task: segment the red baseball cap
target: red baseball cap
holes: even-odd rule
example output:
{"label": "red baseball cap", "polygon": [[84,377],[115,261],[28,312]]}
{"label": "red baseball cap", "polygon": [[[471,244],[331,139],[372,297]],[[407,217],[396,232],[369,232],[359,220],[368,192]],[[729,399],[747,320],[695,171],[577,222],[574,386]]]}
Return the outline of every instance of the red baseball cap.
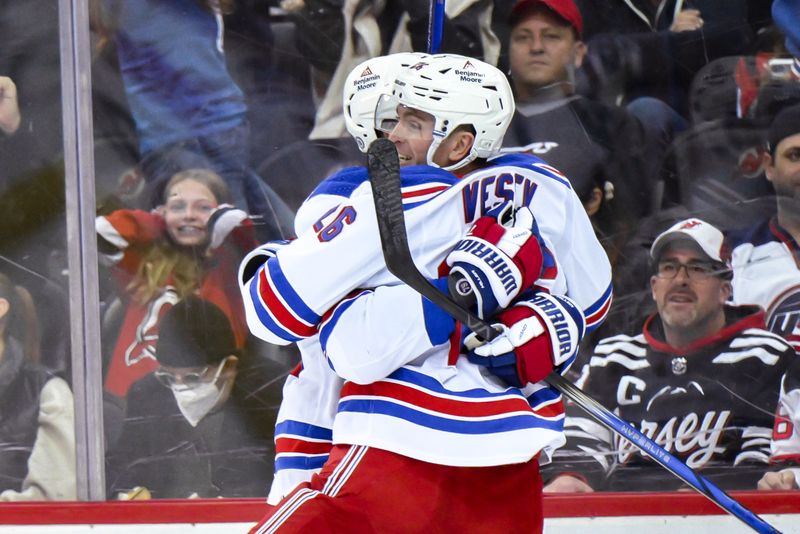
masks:
{"label": "red baseball cap", "polygon": [[520,21],[522,16],[530,9],[540,5],[548,8],[576,30],[579,37],[581,36],[583,24],[580,12],[573,0],[519,0],[512,9],[509,19],[509,23],[513,27]]}

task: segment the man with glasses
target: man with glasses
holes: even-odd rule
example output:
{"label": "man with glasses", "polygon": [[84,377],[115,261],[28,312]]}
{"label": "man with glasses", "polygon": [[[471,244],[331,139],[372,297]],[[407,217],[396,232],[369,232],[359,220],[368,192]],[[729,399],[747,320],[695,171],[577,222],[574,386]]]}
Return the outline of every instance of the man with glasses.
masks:
{"label": "man with glasses", "polygon": [[[722,232],[704,221],[692,218],[677,223],[656,238],[650,250],[653,268],[650,284],[657,311],[645,321],[642,333],[636,336],[619,335],[600,340],[583,372],[583,389],[685,462],[724,489],[753,489],[770,465],[770,443],[778,404],[783,378],[793,372],[794,350],[784,339],[764,329],[764,311],[756,306],[733,306],[726,303],[731,295],[730,270]],[[679,489],[683,483],[638,451],[576,410],[569,410],[565,428],[568,446],[558,452],[548,475],[555,475],[544,491],[646,491]]]}
{"label": "man with glasses", "polygon": [[[127,412],[120,438],[109,448],[107,485],[112,496],[167,498],[208,497],[261,497],[272,477],[272,431],[280,398],[279,383],[284,376],[274,372],[267,374],[242,364],[229,321],[220,308],[208,301],[190,295],[167,312],[162,320],[156,353],[161,368],[133,384],[128,397]],[[280,377],[272,388],[266,377]]]}

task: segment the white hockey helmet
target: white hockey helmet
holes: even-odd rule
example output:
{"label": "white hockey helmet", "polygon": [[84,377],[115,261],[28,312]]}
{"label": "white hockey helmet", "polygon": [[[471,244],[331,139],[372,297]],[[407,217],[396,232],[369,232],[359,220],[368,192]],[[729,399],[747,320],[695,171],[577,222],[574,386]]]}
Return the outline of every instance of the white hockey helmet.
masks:
{"label": "white hockey helmet", "polygon": [[487,158],[497,154],[514,113],[515,107],[513,94],[506,76],[497,68],[480,60],[453,54],[438,54],[430,56],[399,72],[390,96],[382,99],[376,114],[376,121],[401,105],[428,113],[434,117],[433,141],[427,153],[427,163],[437,167],[432,158],[438,147],[448,134],[460,126],[472,126],[475,131],[475,139],[469,155],[460,161],[445,168],[450,171],[462,167],[477,158]]}
{"label": "white hockey helmet", "polygon": [[381,95],[390,92],[396,76],[400,70],[416,63],[429,56],[427,54],[410,52],[394,54],[372,58],[361,63],[352,70],[346,78],[343,94],[343,105],[345,125],[349,133],[355,140],[361,152],[366,153],[369,146],[377,137],[375,129],[375,113],[376,105]]}

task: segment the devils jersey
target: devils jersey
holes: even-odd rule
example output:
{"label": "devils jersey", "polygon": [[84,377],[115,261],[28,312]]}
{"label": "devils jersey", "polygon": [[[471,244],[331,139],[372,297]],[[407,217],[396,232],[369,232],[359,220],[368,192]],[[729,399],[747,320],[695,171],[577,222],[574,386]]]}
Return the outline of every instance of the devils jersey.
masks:
{"label": "devils jersey", "polygon": [[[787,341],[763,328],[763,312],[756,306],[725,306],[727,326],[718,333],[681,349],[672,348],[664,341],[663,328],[657,314],[647,320],[642,334],[635,336],[620,335],[604,339],[597,345],[584,373],[583,390],[674,455],[724,489],[755,489],[757,482],[768,469],[771,455],[778,460],[770,443],[782,385],[795,390],[783,392],[782,399],[793,406],[783,406],[797,417],[800,411],[797,357]],[[580,473],[594,488],[616,491],[664,491],[680,487],[682,482],[642,453],[633,445],[588,418],[576,407],[570,406],[565,426],[569,446],[559,451],[547,474]],[[783,422],[784,439],[789,439],[796,420]]]}
{"label": "devils jersey", "polygon": [[[141,303],[126,295],[124,317],[106,373],[104,390],[117,396],[124,397],[134,382],[158,368],[155,353],[160,319],[180,298],[169,277],[160,292],[147,302]],[[121,288],[127,288],[145,259],[145,253],[157,240],[162,239],[165,231],[163,218],[155,213],[123,209],[96,218],[96,229],[99,239],[106,243],[110,253],[100,255],[102,261],[114,267],[113,272]],[[236,284],[236,268],[244,252],[256,243],[252,223],[246,220],[226,235],[222,245],[212,250],[205,264],[206,268],[196,293],[215,304],[229,317],[238,347],[243,347],[247,336],[247,327],[242,317],[242,300]]]}
{"label": "devils jersey", "polygon": [[[364,425],[350,424],[334,432],[333,443],[364,443],[407,454],[417,459],[449,465],[497,465],[522,461],[562,444],[563,407],[559,393],[543,384],[531,385],[523,390],[501,386],[489,373],[459,357],[460,339],[426,343],[422,298],[400,284],[384,267],[371,191],[364,169],[350,170],[349,184],[340,179],[335,188],[348,199],[328,211],[294,242],[277,252],[243,288],[248,321],[252,332],[270,342],[284,344],[316,335],[321,322],[335,325],[336,318],[327,314],[358,288],[375,288],[380,291],[398,291],[396,312],[424,335],[415,337],[406,357],[416,359],[413,365],[402,366],[373,384],[369,393],[360,389],[360,382],[346,381],[335,420],[363,421]],[[403,200],[410,247],[416,263],[425,276],[434,280],[443,274],[443,260],[475,220],[503,201],[530,207],[536,217],[544,244],[556,257],[539,282],[540,288],[571,297],[586,313],[588,329],[596,327],[604,317],[611,299],[610,268],[581,204],[565,178],[535,157],[515,155],[492,159],[493,166],[476,171],[460,179],[432,167],[413,167],[401,170]],[[402,447],[410,435],[422,436],[412,453]],[[370,436],[357,435],[359,426],[371,428]],[[336,194],[323,184],[316,195]],[[381,321],[374,321],[369,330],[379,334]]]}
{"label": "devils jersey", "polygon": [[777,219],[773,218],[750,229],[731,232],[727,237],[732,251],[733,285],[733,301],[739,304],[759,304],[766,312],[767,329],[783,337],[793,345],[796,350],[800,350],[800,268],[798,264],[798,255],[800,249],[791,235],[778,225]]}

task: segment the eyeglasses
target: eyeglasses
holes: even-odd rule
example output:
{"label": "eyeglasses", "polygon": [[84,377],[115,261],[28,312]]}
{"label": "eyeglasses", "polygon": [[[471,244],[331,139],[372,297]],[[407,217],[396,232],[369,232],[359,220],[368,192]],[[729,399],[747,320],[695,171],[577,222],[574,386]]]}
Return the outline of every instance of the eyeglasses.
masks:
{"label": "eyeglasses", "polygon": [[[192,371],[184,373],[174,373],[161,368],[154,371],[154,375],[159,382],[168,387],[172,386],[179,383],[190,388],[195,387],[204,382],[204,378],[212,366],[209,365],[204,367],[199,371]],[[225,358],[220,362],[212,379],[211,382],[215,382],[219,378],[225,364],[230,358]]]}
{"label": "eyeglasses", "polygon": [[170,387],[178,383],[180,383],[188,387],[194,387],[201,383],[209,370],[210,366],[206,366],[200,371],[195,371],[183,373],[174,373],[161,369],[154,371],[154,374],[157,380],[165,386]]}
{"label": "eyeglasses", "polygon": [[703,262],[683,263],[676,261],[663,261],[658,263],[657,277],[665,279],[673,279],[677,277],[681,269],[685,269],[687,277],[691,280],[704,280],[721,274],[726,271],[720,268],[711,262]]}

